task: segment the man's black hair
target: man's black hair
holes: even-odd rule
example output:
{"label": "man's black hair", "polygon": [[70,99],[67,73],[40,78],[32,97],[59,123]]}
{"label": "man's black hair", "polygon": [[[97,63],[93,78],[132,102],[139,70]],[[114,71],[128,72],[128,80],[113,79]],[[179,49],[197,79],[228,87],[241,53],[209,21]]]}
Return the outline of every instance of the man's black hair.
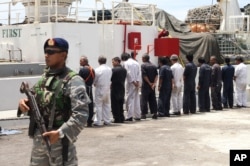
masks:
{"label": "man's black hair", "polygon": [[166,57],[160,57],[159,60],[159,62],[163,64],[164,65],[165,65],[169,62],[168,61]]}
{"label": "man's black hair", "polygon": [[136,58],[134,57],[138,54],[137,53],[136,54],[133,50],[131,53],[131,57],[134,59]]}
{"label": "man's black hair", "polygon": [[230,58],[229,57],[225,57],[225,59],[224,59],[226,64],[229,64],[230,62]]}
{"label": "man's black hair", "polygon": [[130,55],[129,54],[125,52],[126,53],[122,53],[121,58],[122,61],[125,61],[129,59],[130,57]]}
{"label": "man's black hair", "polygon": [[118,57],[115,57],[111,60],[113,60],[120,63],[121,61],[122,60]]}
{"label": "man's black hair", "polygon": [[105,59],[107,58],[103,56],[99,56],[98,60],[99,64],[106,64],[107,59]]}
{"label": "man's black hair", "polygon": [[144,58],[148,63],[150,59],[150,56],[146,53],[144,54],[143,54],[142,58]]}
{"label": "man's black hair", "polygon": [[193,60],[193,54],[187,54],[186,57],[186,59],[190,62],[194,61]]}
{"label": "man's black hair", "polygon": [[234,59],[241,62],[245,61],[244,60],[241,56],[238,56]]}
{"label": "man's black hair", "polygon": [[206,62],[205,61],[204,57],[199,57],[198,60],[198,62],[202,64]]}

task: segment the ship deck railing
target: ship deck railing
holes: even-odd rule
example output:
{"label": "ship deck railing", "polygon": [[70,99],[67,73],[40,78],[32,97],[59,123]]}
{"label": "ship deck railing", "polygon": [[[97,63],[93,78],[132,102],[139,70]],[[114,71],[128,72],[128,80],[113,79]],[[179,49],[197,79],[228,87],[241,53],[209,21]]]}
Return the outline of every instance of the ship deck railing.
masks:
{"label": "ship deck railing", "polygon": [[[46,13],[40,13],[38,19],[35,14],[29,13],[29,8],[33,8],[37,6],[32,2],[35,0],[30,0],[25,13],[25,8],[22,4],[22,0],[15,0],[19,3],[13,4],[10,0],[5,2],[0,2],[1,7],[0,12],[1,17],[0,20],[0,25],[26,24],[31,24],[35,22],[43,23],[46,22],[65,22],[88,23],[104,23],[109,24],[126,23],[132,25],[155,25],[155,11],[156,5],[150,4],[144,4],[124,2],[117,2],[113,1],[109,5],[111,9],[106,9],[102,1],[96,1],[96,4],[94,8],[81,7],[85,4],[80,5],[80,1],[76,1],[75,3],[68,6],[68,14],[61,14],[57,9],[56,3],[52,3],[48,1],[48,6],[47,6],[50,10]],[[45,20],[41,21],[41,17],[46,18]],[[38,8],[34,10],[40,11]],[[45,6],[41,6],[40,8]]]}
{"label": "ship deck railing", "polygon": [[248,15],[242,15],[238,16],[230,16],[228,20],[222,24],[222,18],[219,18],[211,20],[210,18],[200,19],[188,19],[187,23],[189,23],[193,32],[208,32],[212,34],[214,36],[218,43],[220,50],[221,55],[227,56],[228,55],[244,55],[244,57],[250,57],[250,16]]}

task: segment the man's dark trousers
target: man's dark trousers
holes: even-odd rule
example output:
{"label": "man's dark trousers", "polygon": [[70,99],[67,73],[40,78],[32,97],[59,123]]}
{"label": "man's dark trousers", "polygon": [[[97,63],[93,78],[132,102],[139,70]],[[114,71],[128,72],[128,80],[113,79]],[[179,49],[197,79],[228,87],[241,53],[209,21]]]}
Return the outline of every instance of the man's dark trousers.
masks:
{"label": "man's dark trousers", "polygon": [[142,89],[141,102],[141,108],[142,114],[146,115],[148,112],[148,105],[149,103],[150,113],[152,114],[156,114],[157,112],[157,104],[156,100],[155,91],[153,89],[149,89],[145,88],[146,89]]}

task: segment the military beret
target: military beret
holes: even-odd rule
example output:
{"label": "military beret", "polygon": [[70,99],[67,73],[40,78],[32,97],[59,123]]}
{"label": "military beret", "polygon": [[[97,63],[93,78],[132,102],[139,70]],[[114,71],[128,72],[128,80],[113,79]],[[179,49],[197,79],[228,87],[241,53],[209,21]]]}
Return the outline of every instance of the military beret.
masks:
{"label": "military beret", "polygon": [[49,40],[48,38],[44,44],[44,49],[48,47],[59,48],[62,50],[68,51],[69,45],[67,41],[65,39],[61,38],[50,38]]}
{"label": "military beret", "polygon": [[178,60],[178,56],[175,54],[173,54],[170,58],[170,60]]}

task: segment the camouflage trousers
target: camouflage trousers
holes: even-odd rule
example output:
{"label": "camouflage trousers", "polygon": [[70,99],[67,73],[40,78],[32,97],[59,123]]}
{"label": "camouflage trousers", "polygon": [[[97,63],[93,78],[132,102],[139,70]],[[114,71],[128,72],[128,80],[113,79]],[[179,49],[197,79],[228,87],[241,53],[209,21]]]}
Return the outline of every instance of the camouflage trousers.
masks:
{"label": "camouflage trousers", "polygon": [[75,144],[69,143],[68,152],[68,161],[63,162],[62,153],[62,143],[61,139],[56,143],[51,145],[51,160],[48,155],[48,151],[46,145],[43,141],[41,136],[39,132],[36,132],[36,133],[33,140],[33,145],[32,149],[31,156],[30,166],[77,166],[78,164],[78,160],[76,154],[76,149],[74,145]]}

